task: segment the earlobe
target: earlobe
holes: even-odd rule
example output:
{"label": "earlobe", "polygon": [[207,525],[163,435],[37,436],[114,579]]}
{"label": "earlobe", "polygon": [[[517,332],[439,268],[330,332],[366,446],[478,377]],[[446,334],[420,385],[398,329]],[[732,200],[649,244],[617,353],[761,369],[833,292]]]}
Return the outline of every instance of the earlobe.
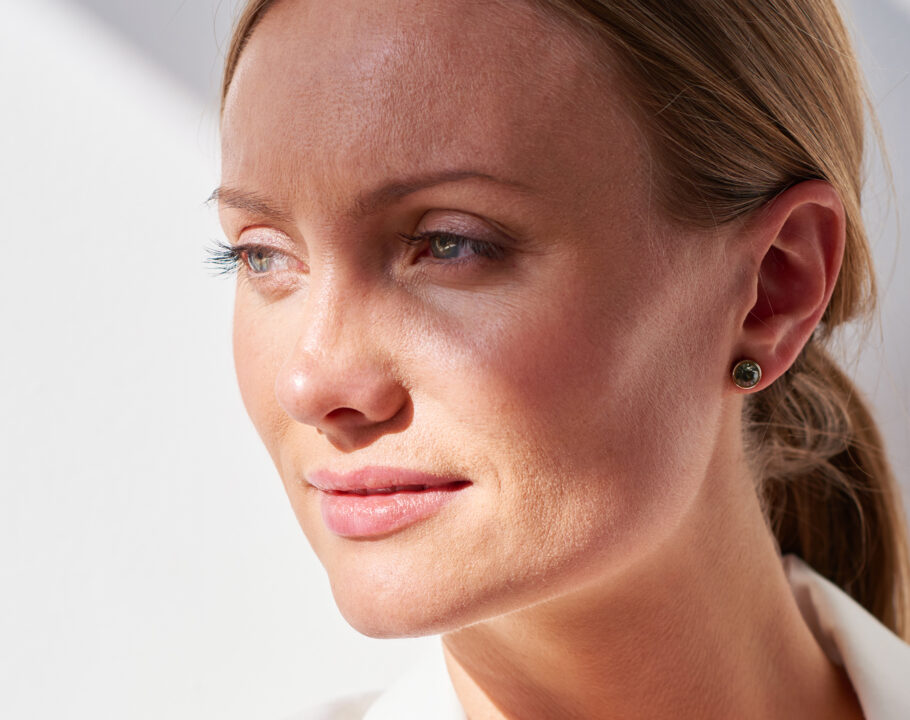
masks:
{"label": "earlobe", "polygon": [[760,390],[772,383],[791,366],[821,320],[835,287],[843,255],[846,230],[845,212],[838,193],[828,182],[807,180],[784,191],[759,212],[748,228],[752,247],[758,260],[750,272],[749,282],[754,284],[753,302],[745,314],[732,364],[745,357],[756,360],[763,369],[762,379],[752,390]]}

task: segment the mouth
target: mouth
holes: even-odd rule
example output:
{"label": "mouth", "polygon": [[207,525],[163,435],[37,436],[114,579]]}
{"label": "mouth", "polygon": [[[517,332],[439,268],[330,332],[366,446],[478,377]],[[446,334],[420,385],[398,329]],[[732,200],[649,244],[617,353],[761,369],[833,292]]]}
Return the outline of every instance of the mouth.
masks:
{"label": "mouth", "polygon": [[347,474],[337,474],[319,470],[307,476],[307,480],[319,493],[322,518],[328,530],[339,536],[347,538],[374,539],[395,533],[438,514],[473,484],[462,478],[442,477],[408,470],[388,468],[366,468]]}
{"label": "mouth", "polygon": [[345,491],[339,490],[330,490],[322,491],[329,494],[339,496],[353,495],[363,497],[378,495],[388,495],[396,493],[419,493],[429,491],[449,491],[458,490],[471,484],[469,481],[455,481],[441,485],[402,485],[386,487],[372,488],[359,488]]}

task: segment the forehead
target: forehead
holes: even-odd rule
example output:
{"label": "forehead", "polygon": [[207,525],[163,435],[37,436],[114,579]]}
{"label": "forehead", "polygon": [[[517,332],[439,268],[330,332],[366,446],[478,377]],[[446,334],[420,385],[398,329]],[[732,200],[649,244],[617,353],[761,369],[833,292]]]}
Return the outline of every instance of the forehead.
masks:
{"label": "forehead", "polygon": [[629,177],[634,131],[616,81],[588,43],[556,19],[519,0],[281,0],[266,14],[243,53],[227,99],[223,121],[224,181],[283,196],[289,202],[328,202],[343,195],[349,180],[361,185],[467,163],[496,175],[504,167],[533,184],[567,176],[566,168],[584,175],[609,166]]}

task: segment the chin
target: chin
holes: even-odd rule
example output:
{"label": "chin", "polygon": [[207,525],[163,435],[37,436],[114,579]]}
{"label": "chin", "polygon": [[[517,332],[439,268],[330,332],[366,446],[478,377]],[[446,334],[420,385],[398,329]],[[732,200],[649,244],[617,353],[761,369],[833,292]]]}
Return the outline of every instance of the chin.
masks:
{"label": "chin", "polygon": [[461,627],[466,623],[461,616],[465,609],[456,607],[454,602],[446,602],[445,598],[434,597],[436,588],[428,592],[418,589],[388,588],[380,589],[354,578],[352,583],[332,581],[332,592],[339,610],[349,625],[365,636],[378,639],[418,637],[441,634]]}
{"label": "chin", "polygon": [[446,634],[549,600],[554,588],[579,582],[579,562],[562,567],[537,568],[518,574],[504,572],[494,565],[483,567],[470,563],[461,564],[438,552],[435,567],[430,567],[409,555],[390,552],[383,557],[373,556],[372,562],[364,563],[362,555],[355,561],[349,556],[325,563],[336,604],[345,620],[358,632],[372,638],[404,638]]}
{"label": "chin", "polygon": [[420,553],[395,552],[388,548],[373,546],[357,548],[362,551],[323,559],[336,604],[345,620],[358,632],[372,638],[402,638],[444,634],[508,611],[514,603],[516,588],[500,582],[491,583],[492,572],[475,574],[475,567],[454,562],[451,556],[438,550],[432,555]]}

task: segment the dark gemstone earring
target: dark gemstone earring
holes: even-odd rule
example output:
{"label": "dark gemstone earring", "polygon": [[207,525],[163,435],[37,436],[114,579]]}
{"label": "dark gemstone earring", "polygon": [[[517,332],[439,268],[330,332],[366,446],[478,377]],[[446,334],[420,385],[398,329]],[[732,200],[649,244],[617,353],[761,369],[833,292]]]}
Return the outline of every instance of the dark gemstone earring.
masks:
{"label": "dark gemstone earring", "polygon": [[761,380],[762,372],[760,365],[755,361],[746,359],[737,363],[733,369],[732,376],[734,383],[740,388],[746,390],[751,389],[758,385]]}

